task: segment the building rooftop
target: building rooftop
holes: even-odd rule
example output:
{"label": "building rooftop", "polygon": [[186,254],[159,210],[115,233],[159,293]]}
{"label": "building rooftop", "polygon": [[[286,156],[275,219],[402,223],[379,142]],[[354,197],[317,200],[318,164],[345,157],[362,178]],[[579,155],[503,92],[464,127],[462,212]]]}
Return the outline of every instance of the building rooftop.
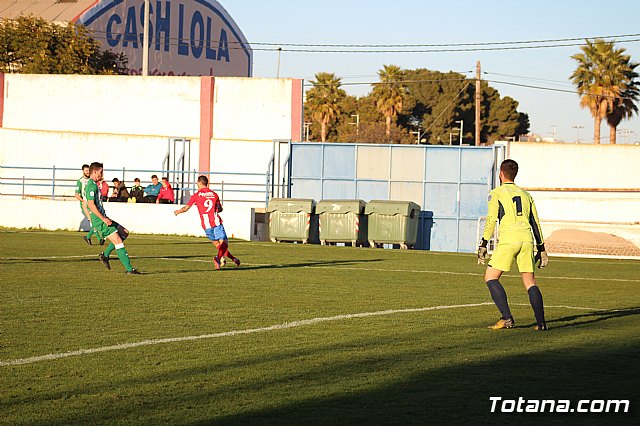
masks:
{"label": "building rooftop", "polygon": [[72,21],[82,13],[97,2],[94,0],[0,0],[0,18],[9,19],[14,19],[19,16],[33,16],[42,18],[49,21],[58,22],[68,22]]}

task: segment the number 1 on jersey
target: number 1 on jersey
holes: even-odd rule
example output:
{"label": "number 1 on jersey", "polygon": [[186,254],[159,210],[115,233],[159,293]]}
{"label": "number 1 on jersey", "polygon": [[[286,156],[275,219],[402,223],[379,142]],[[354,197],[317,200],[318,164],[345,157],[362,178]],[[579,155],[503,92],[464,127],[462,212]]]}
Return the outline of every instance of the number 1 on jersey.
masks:
{"label": "number 1 on jersey", "polygon": [[516,206],[516,208],[517,216],[521,216],[523,215],[523,211],[521,197],[519,196],[514,196],[512,199]]}

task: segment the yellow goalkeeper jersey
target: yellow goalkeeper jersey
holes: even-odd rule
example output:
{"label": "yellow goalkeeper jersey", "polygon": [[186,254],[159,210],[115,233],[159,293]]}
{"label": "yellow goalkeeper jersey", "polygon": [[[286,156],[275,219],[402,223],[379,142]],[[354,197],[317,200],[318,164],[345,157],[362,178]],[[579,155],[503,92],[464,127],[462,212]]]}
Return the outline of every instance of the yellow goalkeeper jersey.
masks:
{"label": "yellow goalkeeper jersey", "polygon": [[518,242],[535,241],[537,245],[545,244],[542,233],[534,201],[529,193],[516,185],[515,183],[509,182],[501,185],[490,192],[488,204],[488,212],[486,218],[486,223],[482,239],[489,240],[495,228],[496,221],[499,221],[499,242]]}

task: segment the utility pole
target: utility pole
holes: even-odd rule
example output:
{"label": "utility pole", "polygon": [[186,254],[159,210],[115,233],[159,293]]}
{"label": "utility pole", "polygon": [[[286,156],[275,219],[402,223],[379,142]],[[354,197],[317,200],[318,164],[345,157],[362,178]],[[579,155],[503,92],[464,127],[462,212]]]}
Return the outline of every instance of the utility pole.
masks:
{"label": "utility pole", "polygon": [[142,70],[142,76],[148,76],[149,60],[149,26],[150,4],[150,0],[144,0],[144,14],[143,37],[143,47]]}
{"label": "utility pole", "polygon": [[478,146],[480,145],[480,141],[481,125],[480,116],[481,94],[481,66],[480,61],[477,61],[476,66],[476,76],[475,99],[475,145]]}
{"label": "utility pole", "polygon": [[277,73],[276,78],[280,78],[280,60],[282,48],[280,47],[278,47],[277,52]]}
{"label": "utility pole", "polygon": [[585,127],[577,124],[575,125],[573,125],[572,128],[576,129],[577,133],[576,143],[580,143],[580,129],[582,129]]}

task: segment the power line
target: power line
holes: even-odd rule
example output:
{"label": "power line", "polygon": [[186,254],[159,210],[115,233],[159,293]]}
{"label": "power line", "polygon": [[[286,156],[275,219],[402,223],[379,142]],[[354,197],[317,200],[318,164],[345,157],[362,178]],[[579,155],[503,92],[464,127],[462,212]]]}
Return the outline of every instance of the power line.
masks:
{"label": "power line", "polygon": [[545,82],[552,83],[565,84],[563,85],[571,84],[571,83],[565,80],[561,81],[559,80],[545,79],[541,78],[524,76],[508,74],[490,72],[485,71],[483,74],[500,76],[518,78],[527,80]]}
{"label": "power line", "polygon": [[314,86],[312,87],[321,86],[341,86],[364,85],[371,85],[394,84],[409,84],[413,83],[434,82],[457,81],[466,81],[469,79],[463,78],[457,79],[438,79],[416,80],[403,80],[384,82],[379,81],[375,82],[360,82],[342,83],[344,82],[336,83],[328,83],[324,84],[310,83],[312,84],[305,83],[304,86]]}
{"label": "power line", "polygon": [[[414,47],[427,47],[433,45],[397,45],[397,47],[408,47],[404,49],[371,48],[375,45],[360,45],[367,47],[360,49],[351,49],[352,45],[333,45],[339,49],[282,48],[281,46],[286,44],[279,45],[267,43],[253,43],[257,45],[276,46],[278,47],[251,47],[252,51],[303,53],[418,53],[444,53],[490,51],[500,51],[553,48],[583,46],[585,43],[568,43],[521,45],[535,43],[534,41],[525,41],[521,42],[514,42],[478,43],[477,46],[491,46],[489,47],[477,47],[434,49],[418,49]],[[164,46],[168,45],[173,46],[200,44],[199,48],[204,48],[206,43],[217,45],[218,40],[191,39],[186,42],[178,38],[163,36],[155,37],[150,45],[158,44]],[[248,47],[239,42],[227,41],[227,50],[244,50]],[[640,41],[640,37],[635,39],[617,40],[618,43],[631,43]],[[104,36],[93,36],[97,40],[113,40]],[[126,40],[130,43],[142,43],[137,36],[135,40]],[[470,44],[460,44],[460,46],[475,46]],[[124,35],[124,33],[111,33],[115,35]],[[521,44],[514,46],[504,46],[509,44]],[[456,46],[454,43],[442,46]],[[241,44],[241,46],[233,46],[233,44]],[[155,41],[159,38],[160,42]],[[538,41],[538,43],[547,41]],[[287,44],[293,46],[295,44]]]}
{"label": "power line", "polygon": [[429,126],[423,133],[426,134],[430,129],[444,113],[457,99],[466,89],[470,84],[471,82],[470,80],[463,88],[452,100],[441,112],[432,122]]}
{"label": "power line", "polygon": [[[427,44],[423,43],[407,44],[359,44],[337,43],[330,44],[298,43],[266,42],[246,42],[251,45],[262,46],[274,46],[274,48],[285,46],[290,47],[324,47],[347,48],[409,48],[432,47],[452,47],[475,46],[491,46],[527,44],[554,43],[573,41],[580,41],[596,39],[614,39],[634,37],[640,37],[640,33],[627,34],[564,38],[509,41],[486,42],[456,43]],[[227,44],[246,44],[240,41],[228,40]],[[106,34],[108,32],[101,30],[90,30],[94,33]],[[127,33],[119,32],[110,32],[114,35],[124,35]],[[178,37],[165,37],[171,40],[182,40]],[[209,41],[217,43],[220,40],[211,40]],[[622,42],[625,40],[617,40]]]}
{"label": "power line", "polygon": [[496,84],[501,84],[513,86],[529,88],[541,90],[552,91],[558,92],[565,93],[577,94],[583,96],[596,96],[604,98],[621,99],[628,99],[632,100],[634,99],[620,96],[600,94],[595,93],[583,92],[573,90],[553,88],[538,86],[509,82],[493,80],[483,80]]}
{"label": "power line", "polygon": [[[585,43],[563,43],[565,44],[541,45],[522,46],[500,47],[472,48],[446,49],[412,49],[408,50],[400,49],[361,50],[345,49],[338,50],[332,49],[289,49],[283,48],[282,52],[301,53],[387,53],[443,53],[466,52],[489,51],[504,51],[523,50],[551,48],[568,47],[583,46]],[[272,48],[253,48],[254,51],[274,51],[279,50]],[[628,43],[640,41],[640,37],[639,39],[621,40],[618,43]]]}
{"label": "power line", "polygon": [[633,34],[584,37],[549,39],[518,41],[484,42],[466,43],[423,44],[314,44],[292,43],[268,43],[252,42],[249,44],[256,45],[281,46],[300,47],[349,47],[372,48],[410,47],[450,47],[473,46],[483,46],[500,45],[521,44],[544,43],[553,43],[571,41],[598,39],[610,39],[634,37],[640,36],[640,32]]}
{"label": "power line", "polygon": [[[547,87],[497,80],[482,79],[488,83],[500,84],[519,87],[564,93],[576,94],[583,96],[597,96],[605,98],[622,99],[632,99],[619,96],[598,94],[594,93],[582,92],[574,90]],[[418,80],[395,81],[389,82],[359,82],[349,83],[327,84],[310,84],[306,83],[303,85],[307,87],[328,86],[335,85],[342,86],[365,85],[396,84],[431,82],[460,81],[468,81],[467,85],[464,86],[463,91],[474,79],[465,79],[440,79]],[[460,95],[458,94],[456,98]]]}

